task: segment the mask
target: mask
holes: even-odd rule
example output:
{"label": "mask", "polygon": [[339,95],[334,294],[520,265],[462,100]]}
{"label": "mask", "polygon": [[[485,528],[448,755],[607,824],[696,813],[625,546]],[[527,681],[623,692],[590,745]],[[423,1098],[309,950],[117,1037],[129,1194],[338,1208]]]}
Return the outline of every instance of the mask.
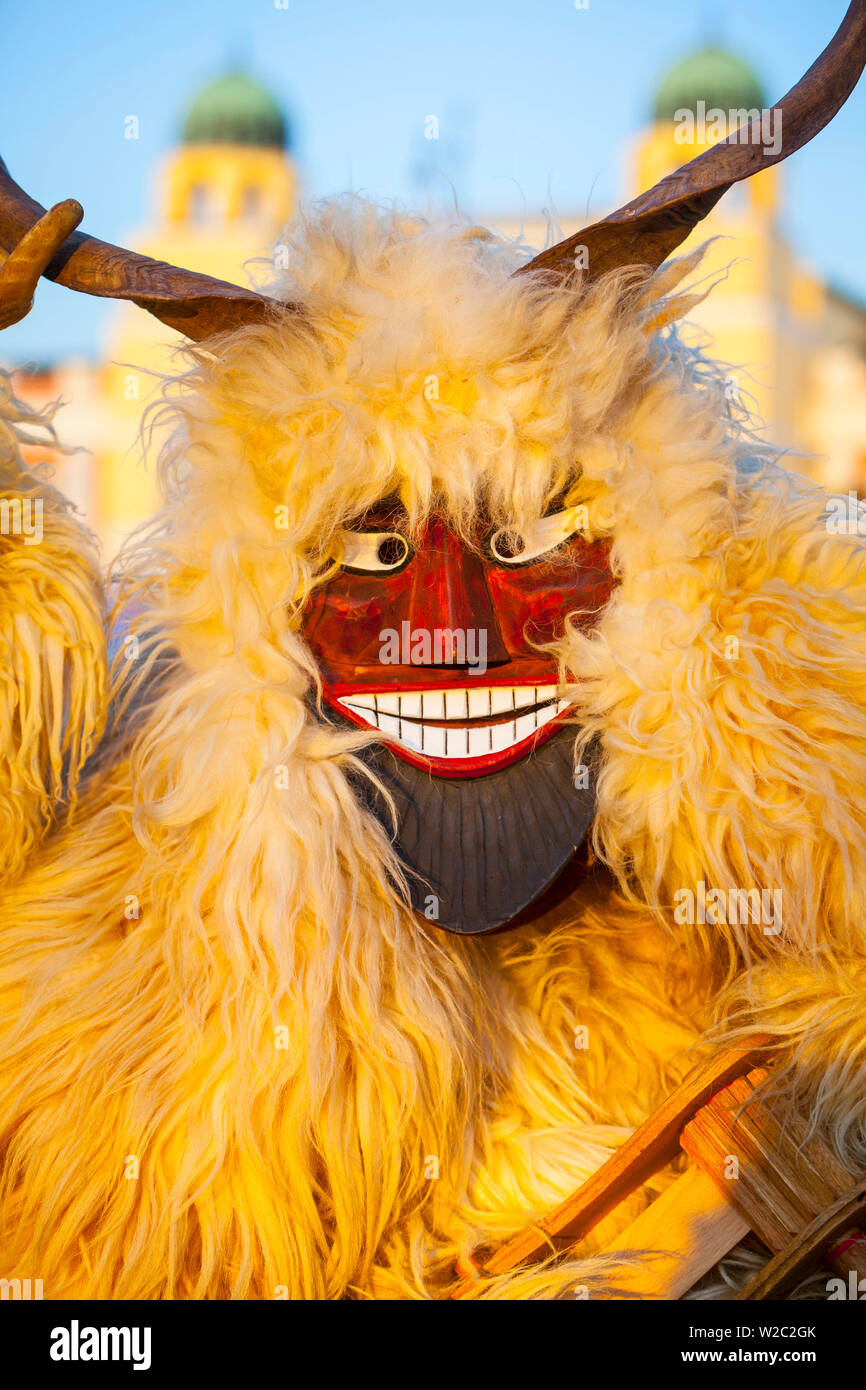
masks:
{"label": "mask", "polygon": [[[530,530],[487,529],[469,546],[437,517],[413,540],[400,507],[385,504],[344,532],[342,569],[314,593],[305,612],[304,632],[321,672],[324,703],[333,721],[379,731],[383,741],[362,753],[394,801],[398,819],[397,846],[408,873],[414,908],[454,932],[473,934],[501,927],[539,897],[571,858],[595,814],[591,771],[575,779],[573,725],[564,727],[569,705],[557,695],[557,660],[541,647],[561,638],[568,613],[580,626],[591,627],[613,590],[608,541],[589,542],[579,534],[579,507],[542,517]],[[393,824],[381,794],[367,787],[367,802],[385,824]]]}

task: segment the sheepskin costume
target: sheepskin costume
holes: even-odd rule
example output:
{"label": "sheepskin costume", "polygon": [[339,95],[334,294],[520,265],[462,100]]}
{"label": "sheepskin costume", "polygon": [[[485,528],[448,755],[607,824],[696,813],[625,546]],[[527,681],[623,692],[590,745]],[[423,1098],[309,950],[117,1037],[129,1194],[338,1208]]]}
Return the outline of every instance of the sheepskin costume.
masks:
{"label": "sheepskin costume", "polygon": [[[43,1278],[46,1298],[421,1298],[445,1295],[466,1262],[549,1209],[596,1169],[703,1054],[757,1026],[775,1036],[779,1093],[804,1106],[850,1170],[866,1162],[866,627],[866,551],[860,538],[828,529],[825,494],[763,453],[725,395],[724,378],[668,326],[690,303],[677,289],[694,256],[654,274],[620,270],[582,288],[542,275],[508,278],[529,253],[495,239],[409,220],[356,201],[328,203],[293,228],[289,271],[272,293],[305,306],[305,316],[241,328],[196,349],[165,395],[178,427],[160,462],[164,508],[126,554],[117,590],[114,700],[106,699],[103,594],[86,535],[59,498],[22,467],[15,440],[27,423],[3,379],[2,490],[45,497],[43,544],[0,537],[0,628],[4,648],[0,788],[4,889],[0,930],[0,1247],[5,1275]],[[482,505],[501,526],[533,523],[556,496],[587,507],[591,535],[611,538],[616,590],[591,632],[570,624],[555,652],[574,712],[576,761],[595,737],[601,749],[591,867],[565,904],[524,927],[477,939],[452,936],[409,911],[389,835],[357,798],[362,735],[329,724],[316,700],[317,672],[300,630],[306,598],[338,565],[341,526],[393,493],[418,529],[434,512],[467,537]],[[478,1284],[479,1297],[552,1297],[582,1286],[598,1297],[615,1288],[615,1267],[594,1255],[673,1177],[669,1169],[603,1223],[572,1257]],[[677,903],[695,885],[780,891],[783,929],[683,923]],[[423,389],[431,373],[444,384],[437,400]]]}

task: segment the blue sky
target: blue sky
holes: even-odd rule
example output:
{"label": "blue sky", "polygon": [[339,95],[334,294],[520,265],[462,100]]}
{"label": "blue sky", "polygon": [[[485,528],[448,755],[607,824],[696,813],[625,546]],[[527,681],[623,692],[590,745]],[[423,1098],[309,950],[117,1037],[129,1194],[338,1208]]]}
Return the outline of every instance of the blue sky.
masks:
{"label": "blue sky", "polygon": [[[754,65],[772,101],[784,93],[824,48],[844,10],[844,0],[704,0],[689,4],[650,0],[590,0],[586,10],[569,0],[301,0],[80,0],[73,3],[0,0],[5,72],[0,95],[0,151],[17,180],[44,204],[73,195],[85,205],[85,228],[113,242],[148,220],[154,163],[176,140],[184,110],[198,87],[239,61],[283,102],[292,122],[305,193],[316,197],[349,189],[422,207],[445,196],[446,186],[429,167],[432,142],[423,141],[425,117],[438,115],[441,136],[435,156],[452,177],[465,211],[488,219],[554,205],[561,214],[604,211],[625,198],[625,143],[645,123],[658,77],[683,53],[710,40],[726,44]],[[786,231],[801,256],[846,290],[865,300],[863,138],[866,110],[866,80],[828,129],[786,164]],[[25,322],[5,332],[0,353],[7,362],[97,354],[107,306],[42,282],[36,308]],[[140,140],[124,140],[124,118],[139,116]]]}

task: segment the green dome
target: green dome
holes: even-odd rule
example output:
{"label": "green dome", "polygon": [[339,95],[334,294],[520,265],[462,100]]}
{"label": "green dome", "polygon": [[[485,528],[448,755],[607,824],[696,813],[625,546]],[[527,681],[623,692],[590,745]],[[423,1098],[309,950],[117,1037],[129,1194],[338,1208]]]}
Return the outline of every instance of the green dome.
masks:
{"label": "green dome", "polygon": [[211,83],[202,90],[192,103],[183,126],[184,143],[222,143],[283,149],[288,145],[286,122],[278,104],[267,91],[243,72],[234,71]]}
{"label": "green dome", "polygon": [[719,108],[727,112],[733,109],[763,109],[766,103],[762,87],[753,70],[743,61],[721,48],[710,46],[683,59],[670,69],[660,84],[655,100],[654,115],[656,120],[672,120],[680,109],[695,110],[698,100],[703,99],[707,109]]}

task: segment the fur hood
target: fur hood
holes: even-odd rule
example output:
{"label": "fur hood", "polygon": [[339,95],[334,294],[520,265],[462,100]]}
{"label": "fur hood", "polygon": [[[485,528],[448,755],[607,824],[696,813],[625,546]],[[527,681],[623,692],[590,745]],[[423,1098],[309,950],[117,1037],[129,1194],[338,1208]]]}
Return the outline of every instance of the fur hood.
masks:
{"label": "fur hood", "polygon": [[[58,797],[46,743],[40,779],[18,777],[24,757],[14,717],[3,730],[7,790],[28,816],[53,793],[55,822],[7,891],[0,924],[0,1146],[5,1152],[0,1228],[23,1276],[37,1249],[53,1291],[124,1297],[427,1294],[448,1284],[454,1258],[509,1234],[565,1194],[662,1098],[709,1027],[735,1034],[759,1023],[779,1038],[781,1084],[808,1103],[848,1164],[866,1159],[864,896],[866,892],[866,553],[861,539],[828,529],[825,495],[761,450],[716,367],[682,346],[670,324],[695,301],[677,288],[699,257],[672,263],[652,277],[621,271],[581,291],[539,276],[510,278],[528,253],[472,228],[439,228],[355,201],[327,204],[300,221],[284,245],[288,269],[271,292],[305,309],[192,350],[161,407],[176,428],[160,462],[165,506],[122,557],[116,611],[136,615],[115,660],[120,701],[102,743],[104,641],[91,622],[100,601],[85,541],[58,509],[45,524],[77,576],[46,617],[36,577],[14,597],[41,634],[42,668],[18,676],[21,700],[65,662],[70,785],[90,752],[77,805]],[[600,865],[557,923],[482,942],[449,938],[410,916],[390,843],[353,793],[359,737],[327,726],[316,707],[316,672],[299,630],[305,599],[339,562],[339,527],[394,492],[419,528],[434,508],[466,535],[480,506],[500,525],[535,520],[554,497],[587,507],[590,535],[610,538],[617,589],[591,634],[571,626],[555,652],[575,707],[576,759],[595,735],[602,749],[593,844]],[[773,920],[709,922],[687,906],[713,890],[779,893]],[[521,1275],[491,1292],[548,1293],[576,1275],[562,1270]],[[20,627],[4,584],[0,620],[11,645]],[[70,631],[91,651],[92,668],[68,657]],[[589,1020],[593,1046],[575,1053],[575,1029]],[[19,552],[3,537],[3,576]]]}

